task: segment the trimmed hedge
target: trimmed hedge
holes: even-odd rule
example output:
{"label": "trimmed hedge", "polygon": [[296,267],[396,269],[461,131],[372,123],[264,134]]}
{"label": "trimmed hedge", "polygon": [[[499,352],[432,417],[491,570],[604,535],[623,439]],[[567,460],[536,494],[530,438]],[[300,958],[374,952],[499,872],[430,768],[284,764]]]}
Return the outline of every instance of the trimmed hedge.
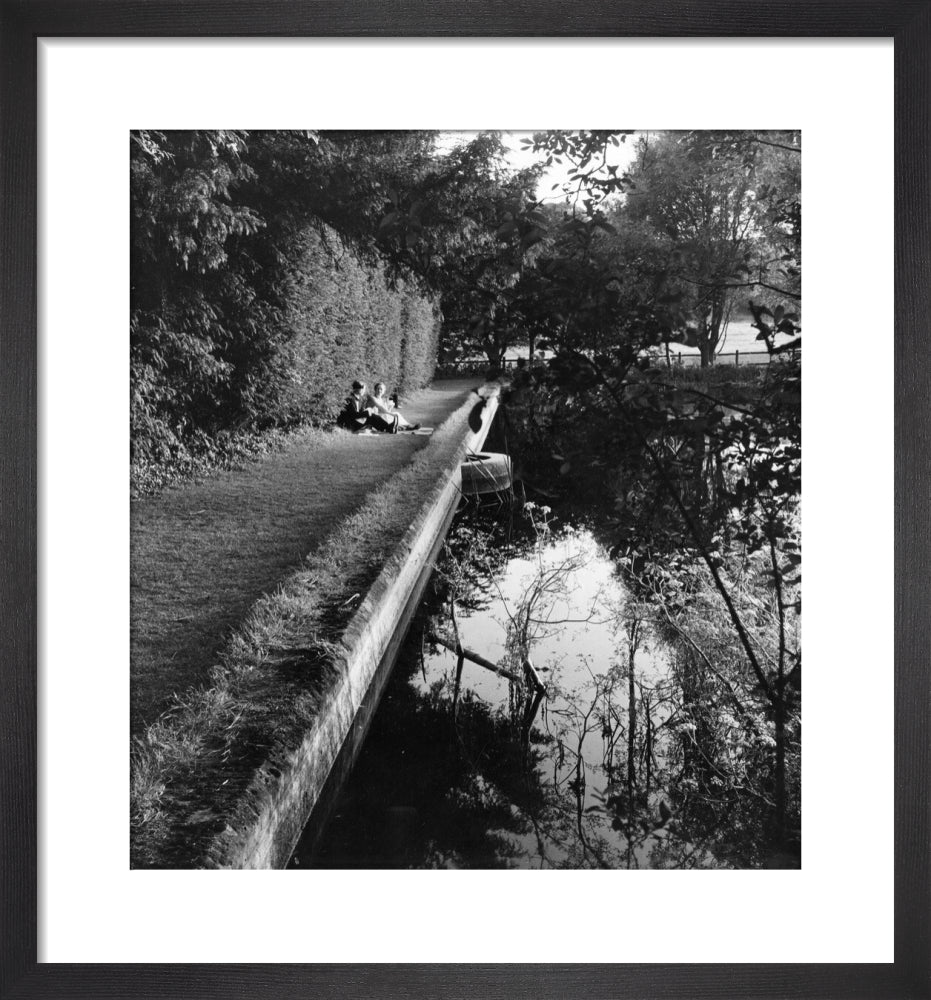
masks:
{"label": "trimmed hedge", "polygon": [[130,374],[132,491],[139,496],[174,480],[267,449],[296,425],[331,422],[354,379],[383,380],[391,387],[409,391],[430,381],[436,358],[439,318],[424,277],[388,239],[379,242],[384,214],[402,180],[411,178],[432,143],[428,133],[320,133],[301,131],[186,130],[164,131],[139,130],[130,132],[131,253]]}
{"label": "trimmed hedge", "polygon": [[440,319],[437,307],[401,279],[392,282],[383,264],[363,262],[330,228],[310,227],[296,240],[289,269],[280,349],[273,363],[275,391],[269,402],[268,418],[277,425],[299,421],[328,422],[335,417],[356,377],[368,383],[383,382],[404,392],[419,388],[432,380],[437,353]]}
{"label": "trimmed hedge", "polygon": [[[194,337],[187,317],[172,308],[159,313],[134,314],[132,326],[131,415],[133,481],[135,492],[145,492],[180,474],[237,457],[261,445],[260,437],[276,429],[333,422],[354,378],[410,392],[433,379],[441,321],[438,307],[411,283],[392,276],[381,260],[364,259],[331,228],[316,222],[290,239],[276,262],[264,270],[263,279],[250,281],[254,296],[241,307],[213,289],[209,274],[199,290],[217,318],[208,328],[219,333]],[[234,337],[222,337],[233,317],[249,317],[249,327]],[[196,347],[200,364],[189,363]]]}

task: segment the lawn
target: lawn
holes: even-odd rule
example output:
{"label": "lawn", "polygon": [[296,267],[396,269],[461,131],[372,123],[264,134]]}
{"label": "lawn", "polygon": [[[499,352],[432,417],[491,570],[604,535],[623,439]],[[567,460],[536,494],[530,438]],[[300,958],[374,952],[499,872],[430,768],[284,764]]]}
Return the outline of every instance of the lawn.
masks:
{"label": "lawn", "polygon": [[[234,476],[184,490],[188,520],[174,518],[181,526],[209,514],[214,523],[200,561],[187,555],[163,589],[162,606],[185,610],[185,601],[206,589],[210,595],[196,620],[215,629],[212,643],[200,636],[200,658],[176,645],[166,666],[156,657],[154,624],[143,631],[161,690],[154,680],[143,688],[153,712],[162,704],[169,709],[139,730],[134,741],[132,786],[133,866],[184,867],[203,865],[211,839],[236,815],[247,812],[280,759],[311,724],[334,675],[334,646],[358,601],[460,444],[471,406],[469,382],[434,386],[422,407],[409,406],[413,418],[428,418],[457,401],[461,404],[431,438],[336,436],[335,442],[310,450],[303,461],[293,454],[272,457]],[[244,552],[252,549],[268,580],[288,558],[287,544],[272,539],[275,523],[282,527],[293,545],[297,535],[286,514],[263,517],[261,534],[243,511],[259,497],[264,507],[303,512],[305,529],[310,503],[329,510],[339,503],[350,511],[306,557],[294,559],[257,600],[248,601],[250,589],[258,586],[260,575]],[[188,528],[161,540],[162,557],[183,538],[203,534]],[[172,676],[185,681],[178,698],[167,700],[164,680]],[[177,636],[175,616],[162,611],[159,618],[165,632]],[[397,447],[395,475],[384,474],[390,447]],[[211,508],[197,508],[189,494],[215,497]],[[357,481],[365,484],[368,494],[350,488]],[[157,521],[152,517],[148,529],[157,534]],[[238,578],[217,577],[220,568]],[[308,463],[318,475],[309,483]],[[428,443],[412,462],[406,459]],[[182,678],[179,663],[190,667]],[[221,519],[231,526],[224,535]]]}
{"label": "lawn", "polygon": [[[203,482],[173,488],[158,498],[133,501],[131,515],[131,732],[138,733],[170,705],[173,695],[207,679],[225,638],[262,594],[271,590],[353,512],[361,506],[366,496],[406,465],[431,438],[407,434],[358,437],[339,429],[327,434],[311,431],[298,435],[286,450],[255,459],[240,470],[216,474]],[[412,397],[404,408],[410,418],[434,427],[464,401],[475,382],[442,381]]]}

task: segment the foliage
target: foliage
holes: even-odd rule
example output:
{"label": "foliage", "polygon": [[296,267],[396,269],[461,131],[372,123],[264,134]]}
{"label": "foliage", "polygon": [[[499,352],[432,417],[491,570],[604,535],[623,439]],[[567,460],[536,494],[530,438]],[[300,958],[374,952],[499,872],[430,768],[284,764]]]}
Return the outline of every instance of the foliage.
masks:
{"label": "foliage", "polygon": [[433,376],[439,321],[435,307],[418,293],[415,286],[399,278],[392,282],[383,263],[365,264],[333,231],[310,228],[301,235],[292,252],[293,265],[287,271],[286,307],[282,310],[283,341],[269,373],[269,402],[274,406],[269,416],[277,422],[289,422],[309,416],[318,420],[329,420],[344,400],[349,379],[359,377],[408,390],[422,386]]}
{"label": "foliage", "polygon": [[[483,352],[494,367],[517,342],[556,352],[549,369],[517,378],[506,413],[533,480],[571,480],[574,495],[599,498],[608,516],[606,541],[682,649],[679,713],[697,728],[696,746],[733,788],[752,789],[780,844],[789,844],[797,817],[798,695],[800,372],[797,360],[771,365],[759,381],[733,394],[726,385],[675,378],[644,355],[644,349],[677,339],[697,345],[709,365],[732,307],[745,299],[767,351],[779,353],[778,338],[801,331],[799,144],[797,133],[687,132],[643,138],[629,175],[610,167],[606,153],[631,133],[619,131],[546,132],[530,141],[546,161],[572,165],[563,209],[541,207],[534,194],[538,171],[513,174],[504,167],[500,137],[487,132],[446,153],[437,153],[430,133],[136,132],[132,137],[132,431],[135,463],[149,469],[223,447],[238,435],[331,416],[349,380],[360,375],[403,387],[422,384],[432,374],[441,308],[444,359]],[[688,714],[719,699],[739,701],[752,724],[740,753],[721,713]],[[699,782],[697,794],[677,804],[700,814],[705,766],[692,755],[686,763]]]}
{"label": "foliage", "polygon": [[655,274],[663,267],[664,250],[637,225],[618,225],[616,215],[609,216],[597,209],[584,219],[567,212],[552,224],[548,241],[519,286],[522,297],[516,309],[533,344],[540,349],[552,348],[559,353],[624,350],[631,359],[642,349],[659,344],[672,327],[668,310],[657,302]]}
{"label": "foliage", "polygon": [[771,273],[780,258],[769,237],[776,229],[766,197],[771,188],[769,179],[778,167],[772,162],[778,154],[769,146],[743,146],[729,156],[702,133],[670,134],[640,140],[637,159],[631,170],[626,215],[647,225],[665,245],[669,262],[664,275],[664,300],[675,305],[678,322],[672,338],[699,348],[703,365],[711,364],[727,323],[737,289],[771,282]]}
{"label": "foliage", "polygon": [[[534,481],[569,481],[577,503],[601,505],[607,544],[680,641],[687,662],[711,670],[712,681],[772,730],[772,752],[761,751],[751,787],[767,806],[768,834],[779,845],[791,844],[797,822],[798,695],[800,679],[799,616],[800,368],[797,359],[770,365],[757,384],[744,384],[736,394],[724,383],[693,384],[654,365],[642,349],[669,339],[685,339],[701,349],[703,366],[710,364],[736,292],[752,295],[748,306],[768,351],[778,354],[777,335],[799,333],[800,251],[799,141],[796,133],[691,133],[642,137],[629,176],[605,175],[602,164],[612,133],[548,133],[534,138],[535,146],[573,164],[571,207],[535,265],[553,296],[534,290],[549,315],[556,355],[547,369],[517,378],[507,411],[512,436]],[[791,300],[792,306],[762,297],[762,293]],[[721,756],[709,743],[711,759]]]}
{"label": "foliage", "polygon": [[379,227],[388,195],[425,156],[432,139],[427,133],[350,133],[207,131],[177,132],[139,131],[131,134],[131,438],[137,478],[158,479],[156,470],[218,460],[235,453],[242,437],[303,421],[327,421],[337,409],[347,383],[357,376],[381,378],[405,390],[423,385],[432,377],[439,320],[434,297],[416,274],[403,274],[403,259],[379,238]]}
{"label": "foliage", "polygon": [[[734,306],[752,311],[754,298],[771,318],[781,296],[799,300],[801,222],[798,133],[699,132],[644,134],[636,142],[636,159],[626,174],[608,163],[609,151],[631,136],[629,131],[550,132],[537,134],[526,144],[547,159],[568,167],[563,218],[549,217],[544,247],[523,284],[522,304],[531,336],[551,340],[554,349],[599,350],[626,343],[632,352],[673,339],[700,348],[703,366],[711,364]],[[798,307],[759,331],[769,350],[775,350],[776,335],[798,333]]]}
{"label": "foliage", "polygon": [[[442,245],[434,247],[430,266],[422,269],[440,295],[444,319],[443,360],[454,360],[479,353],[486,355],[493,369],[499,366],[507,348],[525,337],[520,317],[511,305],[521,296],[516,290],[526,267],[531,263],[546,232],[547,222],[535,201],[536,169],[510,173],[503,164],[503,147],[498,135],[482,133],[465,145],[456,147],[436,164],[437,180],[424,184],[424,204],[435,203],[431,215],[461,220],[458,230],[444,232]],[[424,218],[432,218],[425,208]]]}
{"label": "foliage", "polygon": [[346,649],[338,643],[364,592],[382,569],[385,554],[396,546],[430,494],[445,484],[448,467],[461,455],[463,434],[474,402],[467,399],[433,434],[427,446],[398,474],[369,494],[360,508],[335,531],[274,589],[257,600],[243,622],[228,634],[210,672],[210,683],[178,692],[174,704],[134,741],[131,780],[131,863],[133,867],[204,867],[228,828],[239,831],[253,828],[258,811],[272,807],[272,791],[332,692]]}
{"label": "foliage", "polygon": [[[531,800],[488,767],[488,756],[471,758],[487,793],[502,792],[520,826],[506,828],[518,863],[581,867],[753,867],[792,864],[789,856],[773,856],[771,842],[774,724],[753,698],[728,634],[728,625],[700,564],[672,575],[677,597],[690,616],[670,619],[671,593],[650,592],[657,580],[626,580],[635,592],[600,591],[578,600],[579,584],[596,556],[590,534],[569,526],[555,529],[551,508],[526,501],[517,519],[512,506],[467,511],[439,568],[445,604],[455,604],[466,616],[454,634],[489,640],[486,623],[492,615],[505,630],[503,663],[512,668],[531,657],[547,679],[542,714],[524,686],[512,683],[498,714],[512,723],[496,735],[492,757],[502,759],[520,743],[525,747],[522,787],[541,789]],[[472,745],[485,738],[469,708],[468,680],[461,698],[458,666],[455,684],[440,688],[424,667],[424,685],[430,685],[431,709],[449,717],[458,746]],[[545,640],[567,627],[579,639],[590,624],[615,638],[615,657],[607,664],[587,655],[588,643],[547,657]],[[754,582],[735,590],[742,609],[752,609],[762,635],[767,620],[755,605]],[[482,801],[475,801],[461,820],[472,825],[483,815]],[[444,777],[462,795],[458,769],[447,762]],[[437,613],[446,624],[431,624],[431,631],[449,631],[452,615]],[[485,611],[481,630],[468,619],[477,609]],[[433,790],[425,810],[444,800],[443,791]],[[398,754],[396,737],[376,755]],[[792,808],[797,811],[797,781],[793,786]],[[405,723],[400,754],[408,747]],[[789,765],[797,778],[797,753]]]}
{"label": "foliage", "polygon": [[797,800],[790,768],[798,744],[798,699],[801,664],[797,625],[799,616],[800,375],[797,363],[772,364],[757,384],[744,384],[737,399],[728,395],[726,382],[703,388],[678,383],[644,361],[623,365],[611,354],[590,359],[574,354],[517,382],[507,405],[510,438],[534,482],[571,483],[564,502],[599,511],[600,533],[643,597],[655,605],[691,663],[702,650],[699,666],[720,699],[735,694],[758,722],[773,731],[773,747],[753,786],[769,803],[767,834],[783,845],[790,840]]}
{"label": "foliage", "polygon": [[603,207],[603,202],[625,191],[628,184],[627,174],[618,174],[618,167],[608,163],[609,146],[617,147],[633,134],[634,130],[550,130],[535,134],[523,144],[532,151],[545,157],[544,164],[547,168],[555,162],[567,164],[567,180],[563,188],[566,199],[574,205],[581,201],[588,215],[593,215]]}

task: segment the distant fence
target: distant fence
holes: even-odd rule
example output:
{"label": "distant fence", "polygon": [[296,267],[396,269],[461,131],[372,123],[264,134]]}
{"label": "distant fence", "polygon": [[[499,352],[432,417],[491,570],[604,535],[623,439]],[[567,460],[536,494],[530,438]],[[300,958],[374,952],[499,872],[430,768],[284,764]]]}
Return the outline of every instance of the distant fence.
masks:
{"label": "distant fence", "polygon": [[[798,350],[771,355],[765,351],[736,351],[718,354],[715,358],[715,365],[746,366],[760,366],[801,358]],[[491,364],[487,360],[472,359],[462,361],[448,362],[437,364],[434,378],[452,378],[468,376],[485,376],[491,372]],[[668,355],[668,364],[677,367],[700,367],[701,362],[700,355],[670,351]],[[527,367],[527,358],[513,358],[503,360],[501,367],[505,372]],[[662,364],[667,362],[667,354],[659,354],[655,356],[656,362]],[[548,362],[544,359],[534,359],[534,367],[545,366]]]}
{"label": "distant fence", "polygon": [[[715,365],[749,366],[764,365],[790,360],[797,360],[800,356],[800,351],[790,351],[771,355],[765,351],[751,351],[743,352],[736,350],[729,353],[722,353],[715,356]],[[669,361],[673,366],[686,367],[700,367],[701,361],[700,355],[669,351]],[[656,356],[656,360],[660,362],[666,361],[666,354]]]}
{"label": "distant fence", "polygon": [[[439,363],[435,370],[434,378],[453,378],[463,376],[485,376],[492,372],[492,364],[486,359],[470,359],[461,361]],[[501,371],[513,371],[521,367],[525,367],[527,363],[525,358],[517,359],[504,359],[501,364]],[[545,361],[535,358],[534,367],[544,365]]]}

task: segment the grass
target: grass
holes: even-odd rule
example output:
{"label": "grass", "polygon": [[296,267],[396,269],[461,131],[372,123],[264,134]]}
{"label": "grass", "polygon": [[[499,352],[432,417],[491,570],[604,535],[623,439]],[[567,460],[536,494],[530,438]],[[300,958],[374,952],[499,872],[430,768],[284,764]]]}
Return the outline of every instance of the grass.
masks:
{"label": "grass", "polygon": [[[270,591],[354,511],[368,494],[400,470],[431,439],[413,434],[360,439],[335,428],[329,432],[310,431],[293,439],[291,448],[262,456],[236,471],[216,474],[207,481],[166,490],[160,497],[134,501],[131,508],[131,733],[137,735],[171,705],[173,693],[210,682],[210,669],[217,663],[216,652],[262,594]],[[411,401],[417,421],[440,423],[467,395],[471,383],[462,380],[418,393]]]}
{"label": "grass", "polygon": [[748,405],[756,400],[770,373],[768,365],[748,366],[715,365],[703,369],[699,367],[675,367],[663,372],[664,379],[684,389],[694,389],[711,395],[725,402]]}
{"label": "grass", "polygon": [[171,708],[133,740],[131,788],[131,864],[135,867],[201,867],[207,864],[210,842],[228,825],[245,824],[288,753],[295,748],[314,719],[338,670],[338,640],[366,588],[372,583],[387,555],[401,538],[440,474],[458,450],[474,399],[468,399],[445,422],[408,466],[373,492],[351,516],[272,593],[258,599],[242,624],[231,633],[205,684],[176,698]]}
{"label": "grass", "polygon": [[173,457],[165,461],[152,462],[141,459],[132,462],[130,468],[130,494],[132,499],[156,496],[167,488],[196,480],[220,471],[238,469],[247,461],[283,450],[299,439],[306,443],[313,439],[324,445],[331,435],[329,429],[309,424],[298,424],[288,427],[274,427],[259,431],[243,431],[224,434],[212,441],[205,441],[200,452],[184,446],[179,447]]}
{"label": "grass", "polygon": [[679,384],[712,387],[722,385],[757,385],[766,377],[768,366],[763,365],[753,366],[714,365],[703,369],[697,366],[674,366],[669,369],[661,369],[668,379]]}

